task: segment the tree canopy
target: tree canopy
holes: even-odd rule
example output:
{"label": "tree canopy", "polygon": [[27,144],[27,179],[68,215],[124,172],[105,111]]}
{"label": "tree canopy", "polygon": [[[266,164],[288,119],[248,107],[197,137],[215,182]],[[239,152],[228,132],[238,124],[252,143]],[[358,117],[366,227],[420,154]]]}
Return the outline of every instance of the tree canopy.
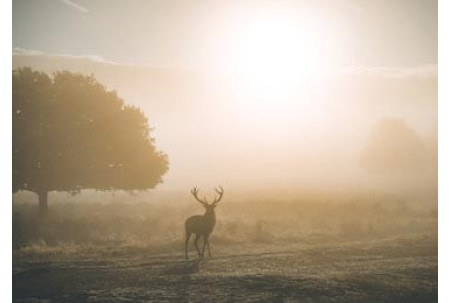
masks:
{"label": "tree canopy", "polygon": [[52,191],[62,191],[77,192],[83,189],[114,190],[142,190],[154,188],[168,169],[168,160],[167,155],[156,149],[147,118],[139,108],[125,104],[114,91],[109,91],[92,76],[86,76],[65,71],[57,72],[52,76],[26,68],[12,70],[12,138],[13,192],[20,190],[29,190],[38,193],[41,207],[46,210],[47,206],[47,192]]}

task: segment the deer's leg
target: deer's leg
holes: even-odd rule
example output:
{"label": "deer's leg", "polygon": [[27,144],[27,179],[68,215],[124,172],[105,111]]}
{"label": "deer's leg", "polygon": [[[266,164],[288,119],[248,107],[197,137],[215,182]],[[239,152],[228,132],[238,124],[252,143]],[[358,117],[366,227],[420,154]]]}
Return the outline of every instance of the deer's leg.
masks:
{"label": "deer's leg", "polygon": [[204,254],[206,244],[208,248],[208,256],[210,257],[211,255],[209,243],[209,235],[204,235],[204,240],[203,251],[203,256]]}
{"label": "deer's leg", "polygon": [[204,257],[205,247],[208,241],[208,236],[206,235],[203,236],[204,241],[203,245],[202,254]]}
{"label": "deer's leg", "polygon": [[191,234],[192,233],[186,233],[185,248],[185,259],[187,260],[189,259],[188,254],[188,245]]}
{"label": "deer's leg", "polygon": [[209,241],[209,237],[207,237],[206,240],[208,251],[208,256],[211,257],[211,254]]}
{"label": "deer's leg", "polygon": [[200,237],[199,234],[196,234],[196,237],[194,241],[195,246],[197,251],[200,258],[204,258],[203,257],[198,246],[198,241]]}

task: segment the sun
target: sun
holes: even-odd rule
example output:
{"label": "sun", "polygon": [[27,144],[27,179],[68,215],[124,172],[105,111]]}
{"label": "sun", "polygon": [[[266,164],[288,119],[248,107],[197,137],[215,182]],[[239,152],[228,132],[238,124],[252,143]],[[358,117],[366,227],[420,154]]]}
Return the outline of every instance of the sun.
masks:
{"label": "sun", "polygon": [[292,65],[309,69],[311,66],[307,59],[314,55],[311,51],[311,37],[303,30],[286,20],[272,20],[259,20],[251,24],[247,30],[243,32],[238,45],[238,67],[240,72],[246,73],[264,69],[273,72],[285,72],[292,69]]}
{"label": "sun", "polygon": [[243,84],[250,91],[256,94],[273,95],[279,95],[284,96],[293,92],[301,79],[307,75],[322,72],[335,66],[333,51],[333,44],[334,38],[325,25],[315,20],[290,18],[286,16],[260,18],[252,20],[240,28],[239,38],[236,45],[236,70]]}
{"label": "sun", "polygon": [[299,119],[305,122],[315,120],[321,113],[326,112],[326,106],[317,95],[318,84],[328,80],[323,75],[337,66],[339,62],[336,50],[338,49],[336,31],[326,21],[314,16],[304,16],[284,14],[268,14],[253,16],[246,19],[236,27],[238,39],[235,40],[235,70],[238,88],[235,100],[233,104],[238,116],[241,116],[246,128],[271,131],[280,131],[293,128]]}

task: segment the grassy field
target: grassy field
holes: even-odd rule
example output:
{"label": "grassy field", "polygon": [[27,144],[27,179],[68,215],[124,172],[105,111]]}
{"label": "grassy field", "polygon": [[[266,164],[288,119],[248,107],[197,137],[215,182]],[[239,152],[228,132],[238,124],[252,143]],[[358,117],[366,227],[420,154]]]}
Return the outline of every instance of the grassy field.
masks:
{"label": "grassy field", "polygon": [[168,203],[162,205],[144,201],[103,203],[54,203],[47,219],[35,217],[35,205],[17,202],[13,207],[13,302],[437,302],[438,262],[437,217],[437,203],[416,199],[399,198],[395,196],[367,197],[356,196],[331,200],[326,197],[311,196],[307,198],[256,201],[246,200],[225,203],[217,209],[218,222],[211,241],[212,257],[199,261],[192,246],[189,261],[183,260],[183,220],[191,215],[202,211],[196,204],[190,203],[175,205]]}

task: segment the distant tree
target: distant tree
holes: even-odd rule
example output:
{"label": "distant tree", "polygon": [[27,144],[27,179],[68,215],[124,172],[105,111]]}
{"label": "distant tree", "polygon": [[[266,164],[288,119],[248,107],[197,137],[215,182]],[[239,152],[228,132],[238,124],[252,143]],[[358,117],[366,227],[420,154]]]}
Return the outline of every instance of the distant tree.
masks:
{"label": "distant tree", "polygon": [[52,78],[46,74],[26,68],[12,70],[12,175],[13,191],[28,190],[37,193],[39,200],[39,208],[44,213],[48,212],[47,199],[49,191],[65,191],[76,193],[83,189],[112,190],[142,190],[154,188],[158,183],[163,182],[161,178],[168,169],[168,157],[156,149],[146,117],[139,108],[125,105],[115,92],[109,91],[92,76],[85,76],[64,71],[55,73]]}
{"label": "distant tree", "polygon": [[408,126],[402,119],[382,119],[374,126],[367,145],[363,151],[361,159],[361,164],[368,172],[378,174],[403,174],[405,175],[422,171],[429,163],[429,153],[425,144],[415,131]]}

